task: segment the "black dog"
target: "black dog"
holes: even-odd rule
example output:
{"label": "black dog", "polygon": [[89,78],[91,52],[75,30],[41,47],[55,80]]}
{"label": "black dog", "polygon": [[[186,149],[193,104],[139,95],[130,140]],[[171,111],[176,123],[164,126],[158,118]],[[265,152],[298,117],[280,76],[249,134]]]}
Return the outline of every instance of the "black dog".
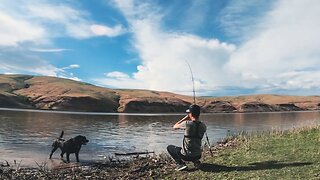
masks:
{"label": "black dog", "polygon": [[54,141],[52,145],[52,150],[49,158],[50,160],[52,156],[55,151],[59,148],[61,149],[61,153],[60,155],[62,159],[65,152],[66,153],[67,161],[68,162],[70,162],[69,157],[69,156],[71,153],[75,153],[76,159],[78,163],[79,161],[79,152],[81,148],[82,145],[86,145],[87,142],[89,142],[89,140],[87,140],[85,136],[83,136],[79,135],[66,141],[63,139],[62,139],[64,132],[65,131],[62,131],[60,137]]}

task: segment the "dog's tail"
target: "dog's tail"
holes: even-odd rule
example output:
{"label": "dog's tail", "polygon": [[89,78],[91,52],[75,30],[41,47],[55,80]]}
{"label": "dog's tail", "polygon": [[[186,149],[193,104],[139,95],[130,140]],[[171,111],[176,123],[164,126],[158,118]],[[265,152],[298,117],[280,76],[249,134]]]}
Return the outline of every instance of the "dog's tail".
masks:
{"label": "dog's tail", "polygon": [[62,131],[59,138],[62,138],[64,134],[64,131]]}
{"label": "dog's tail", "polygon": [[59,138],[57,139],[65,141],[64,140],[63,138],[62,138],[64,134],[64,131],[62,131]]}

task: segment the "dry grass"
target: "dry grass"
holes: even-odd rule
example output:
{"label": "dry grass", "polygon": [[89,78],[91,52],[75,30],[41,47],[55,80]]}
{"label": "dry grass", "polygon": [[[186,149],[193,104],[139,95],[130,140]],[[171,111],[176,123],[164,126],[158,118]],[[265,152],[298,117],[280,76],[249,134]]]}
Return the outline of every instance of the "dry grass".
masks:
{"label": "dry grass", "polygon": [[[49,109],[70,110],[77,104],[68,103],[68,108],[59,105],[72,101],[69,100],[74,100],[81,105],[83,101],[89,102],[82,107],[80,111],[90,111],[91,109],[86,110],[85,107],[90,107],[90,102],[95,102],[94,106],[107,106],[106,110],[101,112],[130,112],[134,111],[147,113],[150,109],[156,111],[162,112],[162,110],[171,112],[176,111],[180,108],[184,108],[193,102],[193,97],[176,94],[168,92],[140,90],[108,89],[81,82],[61,78],[38,76],[14,75],[0,75],[0,95],[10,102],[13,96],[17,96],[22,97],[21,103],[25,105],[25,99],[27,99],[30,105],[39,109]],[[280,104],[290,104],[294,103],[297,106],[307,110],[316,110],[320,108],[320,96],[296,96],[274,95],[251,95],[251,96],[217,97],[196,97],[197,104],[204,107],[207,112],[224,112],[223,105],[216,110],[210,108],[214,108],[216,100],[226,102],[237,110],[230,111],[244,112],[268,111],[268,108],[259,108],[265,104],[273,105]],[[140,103],[141,107],[137,110],[126,108],[129,103]],[[253,102],[258,102],[254,106],[243,110],[240,105]],[[172,105],[173,109],[170,110],[161,108]],[[276,111],[280,108],[274,108],[269,111]],[[153,103],[155,107],[150,106]],[[15,102],[14,104],[20,104]],[[100,111],[100,109],[94,111]]]}

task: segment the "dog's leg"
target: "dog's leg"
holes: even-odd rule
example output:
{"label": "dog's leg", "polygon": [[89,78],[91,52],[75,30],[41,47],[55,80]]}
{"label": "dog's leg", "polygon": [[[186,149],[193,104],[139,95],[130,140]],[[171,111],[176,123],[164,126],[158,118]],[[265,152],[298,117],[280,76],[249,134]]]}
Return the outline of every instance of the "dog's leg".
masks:
{"label": "dog's leg", "polygon": [[63,156],[65,152],[63,151],[62,150],[60,155],[61,159],[63,159]]}
{"label": "dog's leg", "polygon": [[70,154],[69,152],[66,152],[67,161],[69,164],[70,160],[69,158]]}
{"label": "dog's leg", "polygon": [[79,162],[79,152],[76,152],[75,154],[77,162]]}
{"label": "dog's leg", "polygon": [[59,147],[53,147],[53,148],[50,154],[49,159],[51,159],[53,154],[58,148]]}

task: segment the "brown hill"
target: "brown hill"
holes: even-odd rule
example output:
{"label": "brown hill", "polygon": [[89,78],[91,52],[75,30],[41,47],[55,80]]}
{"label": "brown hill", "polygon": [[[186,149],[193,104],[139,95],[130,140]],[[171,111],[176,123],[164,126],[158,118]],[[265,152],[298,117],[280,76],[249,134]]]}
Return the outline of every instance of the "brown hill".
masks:
{"label": "brown hill", "polygon": [[[75,111],[98,112],[121,112],[144,113],[155,113],[182,112],[194,101],[192,97],[165,92],[142,90],[120,90],[104,88],[89,84],[66,79],[51,77],[20,75],[0,75],[0,107],[45,109]],[[197,104],[199,104],[204,112],[258,112],[281,111],[316,110],[320,110],[320,96],[297,96],[263,95],[252,95],[250,96],[222,97],[215,98],[205,97],[197,98]]]}

